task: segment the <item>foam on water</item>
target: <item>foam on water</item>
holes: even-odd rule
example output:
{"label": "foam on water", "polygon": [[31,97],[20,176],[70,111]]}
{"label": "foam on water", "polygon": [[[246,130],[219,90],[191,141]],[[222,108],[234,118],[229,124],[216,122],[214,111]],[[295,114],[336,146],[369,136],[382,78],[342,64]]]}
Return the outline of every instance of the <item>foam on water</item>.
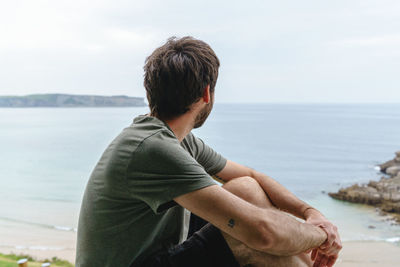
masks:
{"label": "foam on water", "polygon": [[30,246],[16,245],[18,246],[13,246],[14,248],[19,249],[36,250],[40,250],[44,251],[49,250],[55,250],[57,251],[66,249],[63,247],[55,247],[39,246]]}
{"label": "foam on water", "polygon": [[11,222],[18,224],[24,224],[38,227],[43,228],[53,229],[61,231],[68,231],[77,232],[77,228],[66,226],[53,225],[40,223],[26,221],[17,219],[4,217],[0,217],[0,220]]}
{"label": "foam on water", "polygon": [[70,231],[77,232],[77,228],[70,227],[64,226],[54,226],[53,225],[54,229],[64,231]]}
{"label": "foam on water", "polygon": [[400,237],[391,237],[393,238],[388,238],[384,240],[391,243],[396,243],[400,242]]}

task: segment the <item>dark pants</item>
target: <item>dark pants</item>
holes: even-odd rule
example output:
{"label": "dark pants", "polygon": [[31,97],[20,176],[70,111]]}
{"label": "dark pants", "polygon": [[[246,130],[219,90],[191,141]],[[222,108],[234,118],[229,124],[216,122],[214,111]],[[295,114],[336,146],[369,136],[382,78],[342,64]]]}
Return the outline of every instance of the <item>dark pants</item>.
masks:
{"label": "dark pants", "polygon": [[167,250],[163,250],[150,257],[142,266],[145,267],[241,267],[235,259],[230,249],[222,235],[219,229],[208,223],[199,217],[191,213],[188,236],[187,240],[182,243]]}

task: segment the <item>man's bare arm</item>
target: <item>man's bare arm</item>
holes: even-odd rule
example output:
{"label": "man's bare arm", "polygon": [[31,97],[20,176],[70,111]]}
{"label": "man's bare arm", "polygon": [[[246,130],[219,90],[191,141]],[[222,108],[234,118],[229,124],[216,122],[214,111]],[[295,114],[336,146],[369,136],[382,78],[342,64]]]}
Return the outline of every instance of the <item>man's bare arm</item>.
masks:
{"label": "man's bare arm", "polygon": [[252,177],[257,181],[267,194],[273,204],[280,209],[293,215],[299,218],[306,220],[306,215],[311,209],[315,211],[312,207],[297,197],[287,189],[278,182],[270,177],[260,172],[252,170]]}
{"label": "man's bare arm", "polygon": [[240,198],[219,186],[211,186],[185,194],[174,199],[179,204],[212,224],[221,230],[253,249],[276,255],[296,255],[307,250],[320,246],[327,238],[326,233],[318,227],[300,222],[282,212],[272,209],[266,209],[260,208]]}

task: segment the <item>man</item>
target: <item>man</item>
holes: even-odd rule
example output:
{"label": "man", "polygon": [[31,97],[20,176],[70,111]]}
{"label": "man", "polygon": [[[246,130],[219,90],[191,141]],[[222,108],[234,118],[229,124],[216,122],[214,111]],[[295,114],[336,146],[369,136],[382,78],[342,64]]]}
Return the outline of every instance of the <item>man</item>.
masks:
{"label": "man", "polygon": [[[296,197],[281,185],[266,175],[224,158],[191,133],[191,129],[201,127],[212,110],[214,99],[214,91],[218,75],[219,61],[213,50],[205,42],[189,37],[179,38],[170,38],[167,43],[157,49],[146,59],[144,83],[151,113],[135,117],[133,124],[116,137],[103,154],[90,177],[84,196],[79,221],[76,266],[128,266],[177,267],[216,266],[221,267],[246,266],[333,266],[341,248],[341,242],[336,228],[318,211]],[[189,234],[187,230],[188,220],[184,213],[191,210]],[[223,186],[218,185],[211,176],[223,182]],[[292,217],[299,217],[304,223]]]}

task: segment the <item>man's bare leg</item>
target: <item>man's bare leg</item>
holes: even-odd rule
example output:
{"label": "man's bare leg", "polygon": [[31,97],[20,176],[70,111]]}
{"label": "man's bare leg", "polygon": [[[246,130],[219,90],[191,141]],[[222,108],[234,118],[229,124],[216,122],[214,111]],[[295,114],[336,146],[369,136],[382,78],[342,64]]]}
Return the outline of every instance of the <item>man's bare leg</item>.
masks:
{"label": "man's bare leg", "polygon": [[[265,267],[269,266],[278,267],[301,267],[312,266],[312,262],[309,254],[303,254],[296,256],[278,256],[272,255],[249,248],[241,242],[222,232],[222,234],[237,260],[241,266],[249,265],[256,267]],[[260,186],[257,181],[250,177],[240,177],[232,180],[223,185],[223,188],[245,200],[259,207],[269,209],[274,207],[266,194]]]}

